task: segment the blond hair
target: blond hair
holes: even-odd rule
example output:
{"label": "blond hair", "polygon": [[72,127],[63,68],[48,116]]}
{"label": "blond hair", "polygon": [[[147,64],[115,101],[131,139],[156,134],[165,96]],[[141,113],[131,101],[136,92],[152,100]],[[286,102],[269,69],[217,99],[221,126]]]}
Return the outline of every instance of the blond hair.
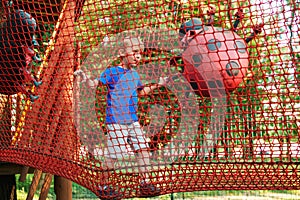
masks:
{"label": "blond hair", "polygon": [[142,49],[144,48],[144,44],[140,38],[136,36],[137,37],[128,36],[124,38],[122,47],[126,48],[134,46],[140,46],[141,50]]}

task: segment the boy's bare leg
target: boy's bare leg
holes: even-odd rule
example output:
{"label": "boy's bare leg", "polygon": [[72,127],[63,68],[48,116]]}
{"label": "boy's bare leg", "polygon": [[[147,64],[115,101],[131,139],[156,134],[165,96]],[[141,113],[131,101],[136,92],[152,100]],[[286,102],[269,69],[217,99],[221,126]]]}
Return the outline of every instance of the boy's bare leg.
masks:
{"label": "boy's bare leg", "polygon": [[113,184],[110,183],[111,171],[112,170],[114,169],[114,165],[116,161],[116,159],[108,158],[106,158],[105,162],[105,166],[103,166],[103,179],[102,177],[103,182],[102,183],[99,187],[99,197],[102,199],[113,199],[118,200],[123,198],[123,193],[117,190],[116,189]]}
{"label": "boy's bare leg", "polygon": [[150,165],[150,154],[148,150],[146,149],[144,149],[140,151],[137,155],[137,161],[139,168],[139,173],[143,176],[141,177],[145,180],[143,181],[148,181],[149,177],[149,171],[151,166]]}
{"label": "boy's bare leg", "polygon": [[143,149],[138,153],[137,158],[136,157],[139,167],[139,173],[141,174],[142,178],[142,179],[140,183],[140,196],[143,197],[147,197],[156,196],[160,194],[160,189],[156,187],[150,179],[151,179],[150,173],[151,173],[150,154],[148,150],[147,149]]}
{"label": "boy's bare leg", "polygon": [[103,179],[104,185],[109,185],[109,179],[111,176],[111,170],[115,169],[114,168],[114,165],[116,161],[116,159],[110,158],[106,158],[105,161],[105,166],[103,166],[104,171],[103,174]]}

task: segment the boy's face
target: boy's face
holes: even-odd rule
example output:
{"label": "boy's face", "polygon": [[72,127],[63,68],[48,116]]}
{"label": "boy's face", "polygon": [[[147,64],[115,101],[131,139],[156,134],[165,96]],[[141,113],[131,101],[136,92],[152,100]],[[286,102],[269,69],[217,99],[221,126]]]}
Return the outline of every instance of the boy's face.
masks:
{"label": "boy's face", "polygon": [[129,69],[138,65],[142,57],[141,54],[142,49],[143,51],[143,44],[139,38],[129,38],[124,40],[124,48],[125,46],[124,53],[123,52],[121,56],[122,56],[123,60],[122,60],[124,65]]}

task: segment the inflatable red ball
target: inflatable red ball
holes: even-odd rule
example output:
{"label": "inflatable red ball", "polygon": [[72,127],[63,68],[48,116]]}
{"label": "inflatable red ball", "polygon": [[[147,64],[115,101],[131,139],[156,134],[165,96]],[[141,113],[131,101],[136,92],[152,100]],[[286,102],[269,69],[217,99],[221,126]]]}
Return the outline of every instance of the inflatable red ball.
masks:
{"label": "inflatable red ball", "polygon": [[207,26],[201,25],[201,29],[196,30],[190,29],[182,39],[184,45],[186,45],[182,57],[184,64],[184,69],[183,74],[189,82],[197,95],[208,97],[211,96],[219,96],[226,92],[230,92],[237,88],[246,75],[249,62],[249,55],[247,51],[247,45],[244,39],[243,39],[233,31],[228,30],[220,27]]}

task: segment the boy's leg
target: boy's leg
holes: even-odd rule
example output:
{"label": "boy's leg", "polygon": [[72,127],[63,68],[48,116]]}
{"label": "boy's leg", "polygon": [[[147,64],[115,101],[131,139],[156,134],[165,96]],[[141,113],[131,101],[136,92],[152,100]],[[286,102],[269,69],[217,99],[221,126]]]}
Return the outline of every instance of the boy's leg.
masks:
{"label": "boy's leg", "polygon": [[136,122],[130,127],[129,134],[129,141],[128,141],[133,149],[136,153],[136,160],[138,164],[139,168],[139,172],[143,177],[145,180],[148,179],[148,173],[150,170],[149,168],[151,167],[150,162],[150,158],[149,147],[144,134],[139,123],[137,122]]}
{"label": "boy's leg", "polygon": [[108,154],[104,156],[106,157],[105,162],[105,166],[103,166],[104,170],[102,183],[99,189],[99,194],[101,198],[106,199],[110,198],[115,199],[120,199],[123,197],[122,196],[121,192],[117,191],[113,184],[110,183],[111,172],[114,168],[114,166],[117,160],[122,158],[125,151],[126,152],[127,151],[126,146],[126,142],[125,142],[128,135],[127,127],[122,125],[116,124],[109,124],[108,126],[107,124],[108,131],[107,138],[107,142]]}
{"label": "boy's leg", "polygon": [[116,159],[112,158],[108,158],[108,156],[105,160],[103,168],[104,172],[103,173],[103,183],[104,187],[106,184],[107,186],[111,184],[110,183],[109,179],[111,176],[111,170],[115,169],[114,168],[114,164],[115,166]]}
{"label": "boy's leg", "polygon": [[140,165],[139,170],[140,173],[147,182],[149,178],[149,172],[151,167],[150,160],[150,154],[148,148],[146,149],[142,149],[138,151],[136,160],[137,160],[139,167]]}
{"label": "boy's leg", "polygon": [[139,172],[141,176],[142,179],[140,183],[140,196],[147,197],[156,196],[160,194],[160,189],[154,186],[150,179],[151,168],[150,159],[149,147],[144,134],[139,123],[137,122],[132,125],[129,134],[131,142],[131,145],[137,153],[137,157],[136,158],[139,168]]}

